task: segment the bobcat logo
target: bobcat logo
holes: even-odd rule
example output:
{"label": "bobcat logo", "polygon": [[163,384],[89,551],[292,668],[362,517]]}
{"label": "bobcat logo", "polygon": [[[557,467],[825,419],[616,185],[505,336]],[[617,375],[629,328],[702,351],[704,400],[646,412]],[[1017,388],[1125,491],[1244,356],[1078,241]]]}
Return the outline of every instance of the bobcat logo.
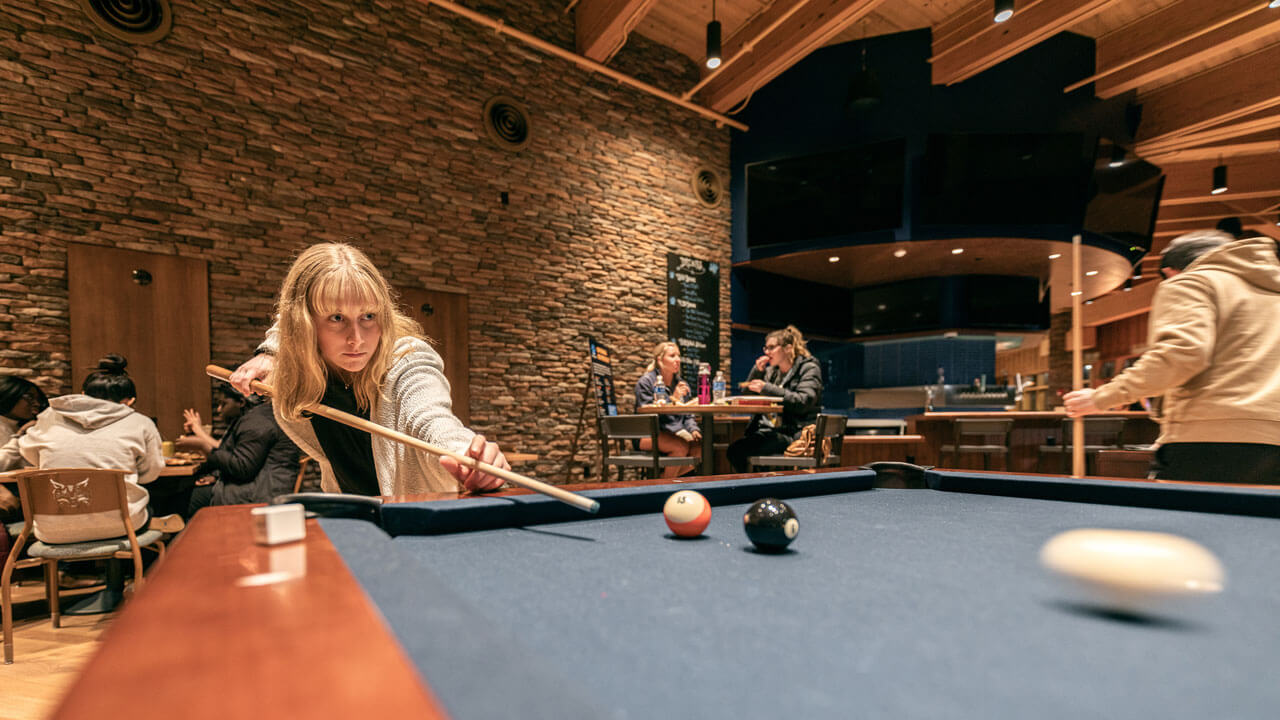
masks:
{"label": "bobcat logo", "polygon": [[71,509],[80,506],[90,506],[90,498],[88,494],[89,479],[74,483],[61,483],[51,480],[54,499],[61,508]]}

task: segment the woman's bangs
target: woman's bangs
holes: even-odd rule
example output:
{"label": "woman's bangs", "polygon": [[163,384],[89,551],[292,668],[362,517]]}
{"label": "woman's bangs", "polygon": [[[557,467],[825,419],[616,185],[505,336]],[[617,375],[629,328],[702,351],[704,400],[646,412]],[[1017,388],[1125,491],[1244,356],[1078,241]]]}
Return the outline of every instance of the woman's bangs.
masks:
{"label": "woman's bangs", "polygon": [[360,312],[372,312],[381,318],[385,311],[382,299],[369,281],[351,268],[342,268],[318,279],[312,289],[310,300],[311,309],[314,314],[321,317],[340,312],[353,305],[357,306]]}

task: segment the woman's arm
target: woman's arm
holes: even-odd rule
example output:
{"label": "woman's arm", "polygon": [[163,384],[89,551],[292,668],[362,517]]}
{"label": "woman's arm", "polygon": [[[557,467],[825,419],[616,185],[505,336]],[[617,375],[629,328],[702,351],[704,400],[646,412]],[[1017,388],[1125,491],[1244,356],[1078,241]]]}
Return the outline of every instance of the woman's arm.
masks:
{"label": "woman's arm", "polygon": [[136,470],[139,484],[146,484],[152,482],[159,474],[165,463],[161,448],[161,439],[158,431],[150,420],[139,414],[139,418],[145,423],[143,431],[143,450],[136,460]]}
{"label": "woman's arm", "polygon": [[636,383],[635,392],[635,406],[637,409],[642,406],[652,404],[654,399],[654,386],[656,375],[652,375],[648,372],[645,372]]}

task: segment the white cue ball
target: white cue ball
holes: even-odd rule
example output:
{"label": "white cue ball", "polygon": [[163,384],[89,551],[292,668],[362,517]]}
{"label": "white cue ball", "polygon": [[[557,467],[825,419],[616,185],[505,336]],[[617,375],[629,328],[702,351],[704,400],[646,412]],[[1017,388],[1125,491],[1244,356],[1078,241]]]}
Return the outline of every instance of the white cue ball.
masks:
{"label": "white cue ball", "polygon": [[1181,536],[1157,532],[1105,529],[1075,529],[1055,535],[1041,548],[1040,561],[1047,570],[1077,583],[1097,602],[1110,609],[1122,611],[1141,611],[1168,599],[1217,593],[1223,589],[1225,580],[1223,568],[1217,557],[1202,545]]}

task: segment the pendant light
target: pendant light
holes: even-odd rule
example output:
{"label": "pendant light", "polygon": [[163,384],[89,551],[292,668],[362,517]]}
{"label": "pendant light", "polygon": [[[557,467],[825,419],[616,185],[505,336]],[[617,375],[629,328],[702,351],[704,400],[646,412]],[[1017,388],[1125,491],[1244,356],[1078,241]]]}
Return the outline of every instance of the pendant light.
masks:
{"label": "pendant light", "polygon": [[715,19],[715,0],[712,0],[712,20],[708,23],[706,31],[706,49],[705,66],[709,69],[713,70],[717,68],[721,65],[721,23]]}

